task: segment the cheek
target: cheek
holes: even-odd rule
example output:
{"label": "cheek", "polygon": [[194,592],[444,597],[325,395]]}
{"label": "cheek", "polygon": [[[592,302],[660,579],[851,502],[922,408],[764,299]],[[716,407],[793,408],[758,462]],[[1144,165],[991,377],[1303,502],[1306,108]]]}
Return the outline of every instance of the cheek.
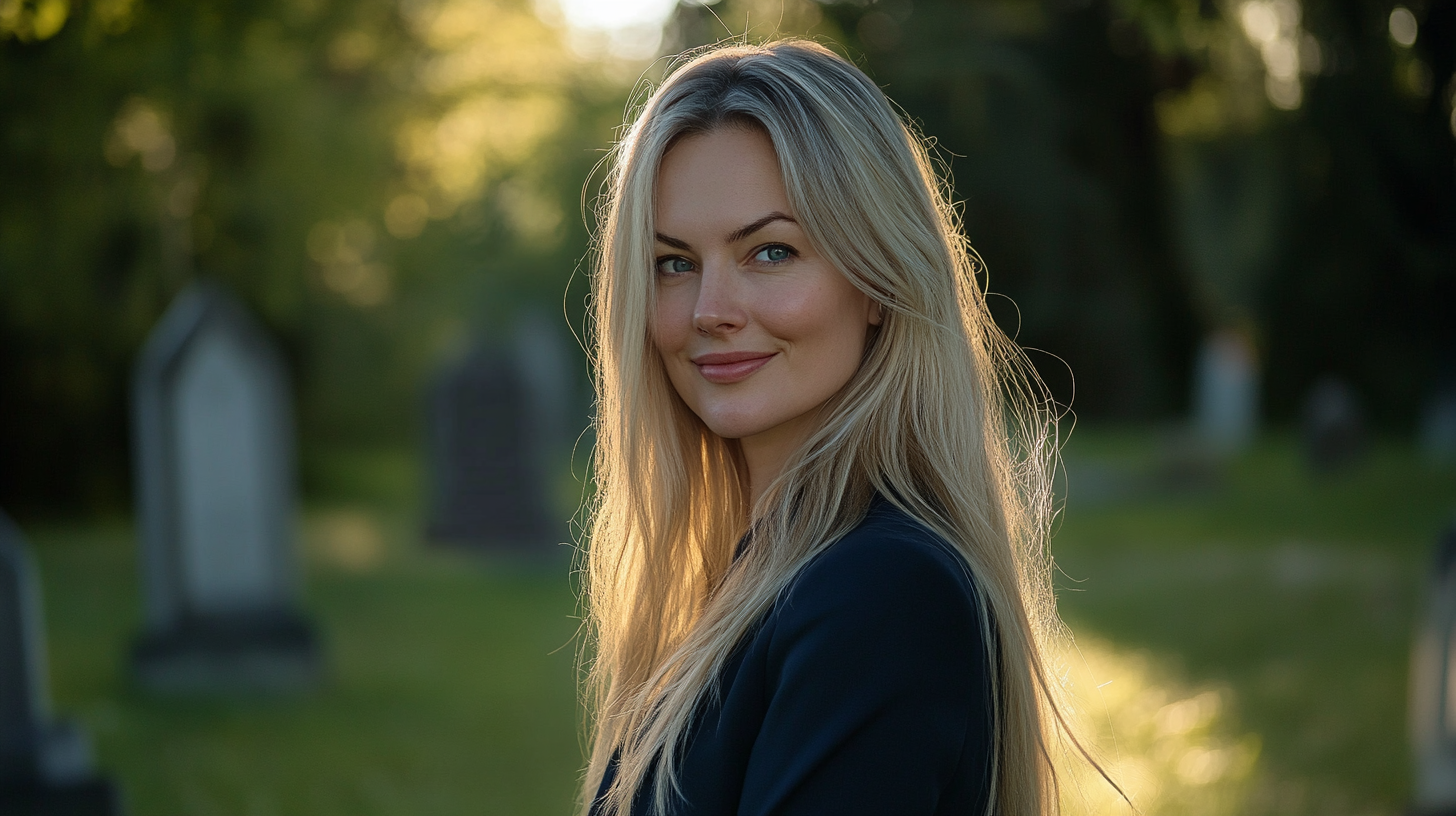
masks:
{"label": "cheek", "polygon": [[761,293],[754,305],[754,313],[768,333],[780,339],[792,342],[802,342],[811,341],[823,332],[828,322],[826,313],[833,311],[823,302],[827,294],[821,286],[801,286],[775,289]]}
{"label": "cheek", "polygon": [[663,355],[667,355],[673,350],[680,347],[684,341],[683,323],[678,306],[671,290],[659,290],[656,295],[649,322],[649,332],[655,346]]}
{"label": "cheek", "polygon": [[758,310],[765,325],[774,335],[821,354],[840,352],[857,360],[865,334],[865,308],[863,295],[847,285],[837,286],[825,283],[791,292],[781,292],[763,302]]}

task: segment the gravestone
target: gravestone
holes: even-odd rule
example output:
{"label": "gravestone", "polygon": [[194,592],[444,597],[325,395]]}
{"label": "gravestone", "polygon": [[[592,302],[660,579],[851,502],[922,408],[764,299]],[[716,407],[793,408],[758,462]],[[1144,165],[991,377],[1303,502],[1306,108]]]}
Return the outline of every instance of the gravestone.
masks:
{"label": "gravestone", "polygon": [[1456,462],[1456,384],[1447,384],[1435,392],[1428,400],[1422,413],[1419,442],[1423,456],[1433,464],[1445,465]]}
{"label": "gravestone", "polygon": [[1430,583],[1430,593],[1426,617],[1418,632],[1413,651],[1411,673],[1410,728],[1415,769],[1414,802],[1411,811],[1416,816],[1456,816],[1456,525],[1451,525],[1438,540],[1436,562]]}
{"label": "gravestone", "polygon": [[552,511],[553,482],[569,463],[570,364],[565,345],[548,321],[530,313],[519,319],[508,344],[479,342],[457,362],[445,367],[433,385],[430,396],[429,456],[433,493],[427,534],[432,540],[480,548],[546,555],[566,536],[565,522]]}
{"label": "gravestone", "polygon": [[133,386],[133,432],[147,627],[134,648],[135,673],[145,687],[179,691],[280,690],[310,684],[320,667],[314,630],[296,609],[297,578],[293,537],[294,495],[293,433],[289,388],[282,359],[261,327],[220,287],[200,282],[180,294],[147,341],[135,370]]}
{"label": "gravestone", "polygon": [[1219,454],[1234,454],[1247,449],[1254,439],[1258,423],[1258,370],[1256,357],[1251,344],[1243,334],[1230,330],[1213,332],[1203,341],[1196,364],[1194,394],[1194,419],[1197,436],[1206,447]]}
{"label": "gravestone", "polygon": [[1362,456],[1365,446],[1365,433],[1363,413],[1357,395],[1347,383],[1335,377],[1323,377],[1313,386],[1305,401],[1302,420],[1302,438],[1306,461],[1316,471],[1331,472],[1352,464]]}
{"label": "gravestone", "polygon": [[72,724],[51,719],[48,700],[48,683],[39,580],[19,529],[0,511],[0,812],[9,816],[25,814],[72,814],[76,816],[109,816],[118,812],[116,791],[110,783],[93,774],[90,747],[84,733]]}

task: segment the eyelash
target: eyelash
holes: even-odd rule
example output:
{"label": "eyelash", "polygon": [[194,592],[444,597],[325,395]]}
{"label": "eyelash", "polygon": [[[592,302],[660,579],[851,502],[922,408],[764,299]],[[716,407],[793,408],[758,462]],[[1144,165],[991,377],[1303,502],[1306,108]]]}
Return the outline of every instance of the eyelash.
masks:
{"label": "eyelash", "polygon": [[773,249],[782,249],[787,253],[787,257],[779,260],[763,260],[757,262],[774,266],[789,262],[798,256],[798,253],[791,247],[787,245],[778,243],[774,243],[763,246],[754,252],[753,257],[756,261],[758,256]]}
{"label": "eyelash", "polygon": [[672,276],[687,274],[687,272],[670,272],[663,269],[664,265],[672,261],[685,261],[689,264],[695,266],[692,262],[681,256],[674,255],[670,256],[663,256],[656,259],[656,270],[659,275]]}
{"label": "eyelash", "polygon": [[[786,244],[774,243],[761,247],[754,251],[752,258],[758,263],[771,266],[776,266],[789,262],[798,256],[798,252]],[[656,259],[656,270],[659,275],[672,276],[684,274],[694,270],[680,271],[668,271],[663,268],[665,264],[674,261],[684,261],[691,265],[696,266],[693,262],[679,255],[661,256]],[[758,256],[774,249],[782,249],[787,253],[787,257],[777,260],[758,260]]]}

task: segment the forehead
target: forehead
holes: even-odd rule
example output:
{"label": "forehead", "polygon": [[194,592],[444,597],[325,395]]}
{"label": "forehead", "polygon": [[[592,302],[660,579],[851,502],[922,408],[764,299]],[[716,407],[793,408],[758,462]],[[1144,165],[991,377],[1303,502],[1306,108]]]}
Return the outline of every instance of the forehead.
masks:
{"label": "forehead", "polygon": [[776,155],[769,137],[758,129],[730,127],[685,137],[672,146],[662,160],[656,184],[656,219],[658,230],[680,238],[693,231],[732,231],[773,211],[791,213]]}

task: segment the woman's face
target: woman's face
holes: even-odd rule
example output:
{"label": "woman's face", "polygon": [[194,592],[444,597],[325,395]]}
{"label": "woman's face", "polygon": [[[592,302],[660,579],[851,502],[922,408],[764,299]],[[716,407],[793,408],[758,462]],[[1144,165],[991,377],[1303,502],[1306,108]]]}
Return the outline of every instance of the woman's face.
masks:
{"label": "woman's face", "polygon": [[752,466],[754,457],[749,447],[779,447],[781,459],[811,428],[816,410],[846,384],[861,363],[869,327],[879,322],[878,304],[857,289],[815,249],[790,208],[770,138],[758,130],[730,127],[681,139],[664,157],[656,187],[656,307],[651,326],[653,339],[677,393],[715,434],[743,440]]}

